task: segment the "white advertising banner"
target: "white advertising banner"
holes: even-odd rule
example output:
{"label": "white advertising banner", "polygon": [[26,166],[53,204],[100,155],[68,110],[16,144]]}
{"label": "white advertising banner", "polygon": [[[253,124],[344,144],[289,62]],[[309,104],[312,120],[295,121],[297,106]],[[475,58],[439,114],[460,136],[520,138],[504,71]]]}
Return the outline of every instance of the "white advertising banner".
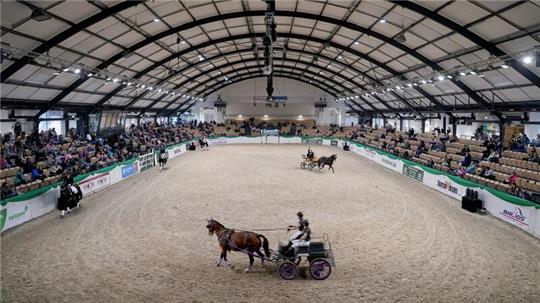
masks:
{"label": "white advertising banner", "polygon": [[32,219],[30,208],[28,204],[30,200],[28,201],[24,201],[9,203],[0,211],[0,224],[3,225],[2,231],[21,224]]}
{"label": "white advertising banner", "polygon": [[103,173],[105,174],[94,175],[87,178],[80,182],[79,181],[79,185],[81,189],[84,196],[85,196],[92,193],[107,187],[111,185],[111,179],[109,173]]}

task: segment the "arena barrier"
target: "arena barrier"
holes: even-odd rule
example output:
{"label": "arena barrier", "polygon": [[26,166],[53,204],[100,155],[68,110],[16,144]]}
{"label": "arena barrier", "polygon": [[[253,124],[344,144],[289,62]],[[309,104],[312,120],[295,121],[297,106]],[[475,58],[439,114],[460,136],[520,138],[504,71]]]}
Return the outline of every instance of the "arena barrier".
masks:
{"label": "arena barrier", "polygon": [[[480,199],[484,200],[484,206],[490,214],[540,238],[540,206],[526,200],[508,194],[422,165],[364,145],[353,141],[332,138],[284,136],[237,137],[216,137],[207,139],[209,145],[236,144],[301,144],[333,146],[340,148],[347,141],[351,151],[384,167],[414,180],[454,198],[459,201],[468,187],[477,191]],[[53,184],[1,201],[0,218],[0,231],[4,231],[45,214],[56,209],[57,199],[60,193],[59,184]],[[155,168],[156,153],[152,152],[136,158],[112,165],[75,178],[80,185],[85,196],[92,194],[148,169]],[[188,141],[166,147],[170,160],[187,152],[187,146],[193,141]]]}

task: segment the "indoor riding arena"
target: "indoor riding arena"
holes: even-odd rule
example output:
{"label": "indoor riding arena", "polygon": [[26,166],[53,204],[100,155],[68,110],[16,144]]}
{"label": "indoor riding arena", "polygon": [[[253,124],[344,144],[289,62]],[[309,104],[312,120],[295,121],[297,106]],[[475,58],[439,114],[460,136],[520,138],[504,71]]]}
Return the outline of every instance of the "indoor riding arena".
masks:
{"label": "indoor riding arena", "polygon": [[1,1],[0,190],[0,302],[540,302],[540,17],[538,1],[229,0],[167,1],[19,1]]}

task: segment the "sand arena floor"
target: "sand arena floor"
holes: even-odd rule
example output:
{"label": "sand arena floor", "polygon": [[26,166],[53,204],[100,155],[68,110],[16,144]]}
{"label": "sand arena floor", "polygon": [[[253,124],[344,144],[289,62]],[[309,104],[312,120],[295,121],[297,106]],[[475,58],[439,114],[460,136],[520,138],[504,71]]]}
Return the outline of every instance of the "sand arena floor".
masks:
{"label": "sand arena floor", "polygon": [[[51,213],[3,235],[1,251],[2,302],[361,302],[540,302],[540,241],[503,222],[489,216],[479,216],[462,211],[457,201],[350,153],[328,147],[314,146],[316,155],[337,153],[336,173],[303,170],[299,168],[300,155],[307,149],[301,145],[240,145],[236,146],[216,146],[205,152],[193,152],[170,161],[167,170],[150,170],[85,199],[83,208],[60,221],[58,213]],[[288,282],[279,278],[273,265],[262,268],[259,261],[251,273],[242,273],[249,258],[236,252],[229,256],[235,267],[215,267],[219,252],[216,237],[208,237],[205,219],[212,216],[231,228],[273,228],[295,223],[295,212],[303,209],[315,234],[329,233],[338,265],[328,280],[320,282],[305,277]],[[264,232],[274,249],[279,239],[286,240],[286,232]]]}

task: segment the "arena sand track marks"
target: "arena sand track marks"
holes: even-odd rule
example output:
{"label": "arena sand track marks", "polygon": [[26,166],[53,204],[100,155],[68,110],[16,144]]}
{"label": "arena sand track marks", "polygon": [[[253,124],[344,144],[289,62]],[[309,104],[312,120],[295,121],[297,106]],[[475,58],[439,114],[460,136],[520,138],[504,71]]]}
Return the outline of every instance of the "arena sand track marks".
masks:
{"label": "arena sand track marks", "polygon": [[[488,216],[478,216],[461,210],[457,201],[355,155],[329,147],[313,146],[317,155],[337,153],[336,172],[302,170],[298,164],[307,146],[302,145],[238,145],[213,147],[209,152],[192,152],[169,161],[167,170],[150,170],[85,199],[83,208],[60,220],[57,213],[51,213],[2,235],[2,302],[296,302],[419,302],[540,302],[540,241],[503,222]],[[304,279],[285,281],[278,277],[273,264],[262,268],[257,260],[253,273],[241,273],[249,261],[246,256],[236,253],[228,255],[235,268],[215,267],[219,252],[216,239],[207,235],[205,219],[211,216],[230,227],[243,228],[272,228],[294,223],[294,214],[301,209],[311,221],[315,233],[327,232],[333,242],[337,266],[328,280],[321,282]],[[272,248],[287,237],[285,232],[266,232]]]}

